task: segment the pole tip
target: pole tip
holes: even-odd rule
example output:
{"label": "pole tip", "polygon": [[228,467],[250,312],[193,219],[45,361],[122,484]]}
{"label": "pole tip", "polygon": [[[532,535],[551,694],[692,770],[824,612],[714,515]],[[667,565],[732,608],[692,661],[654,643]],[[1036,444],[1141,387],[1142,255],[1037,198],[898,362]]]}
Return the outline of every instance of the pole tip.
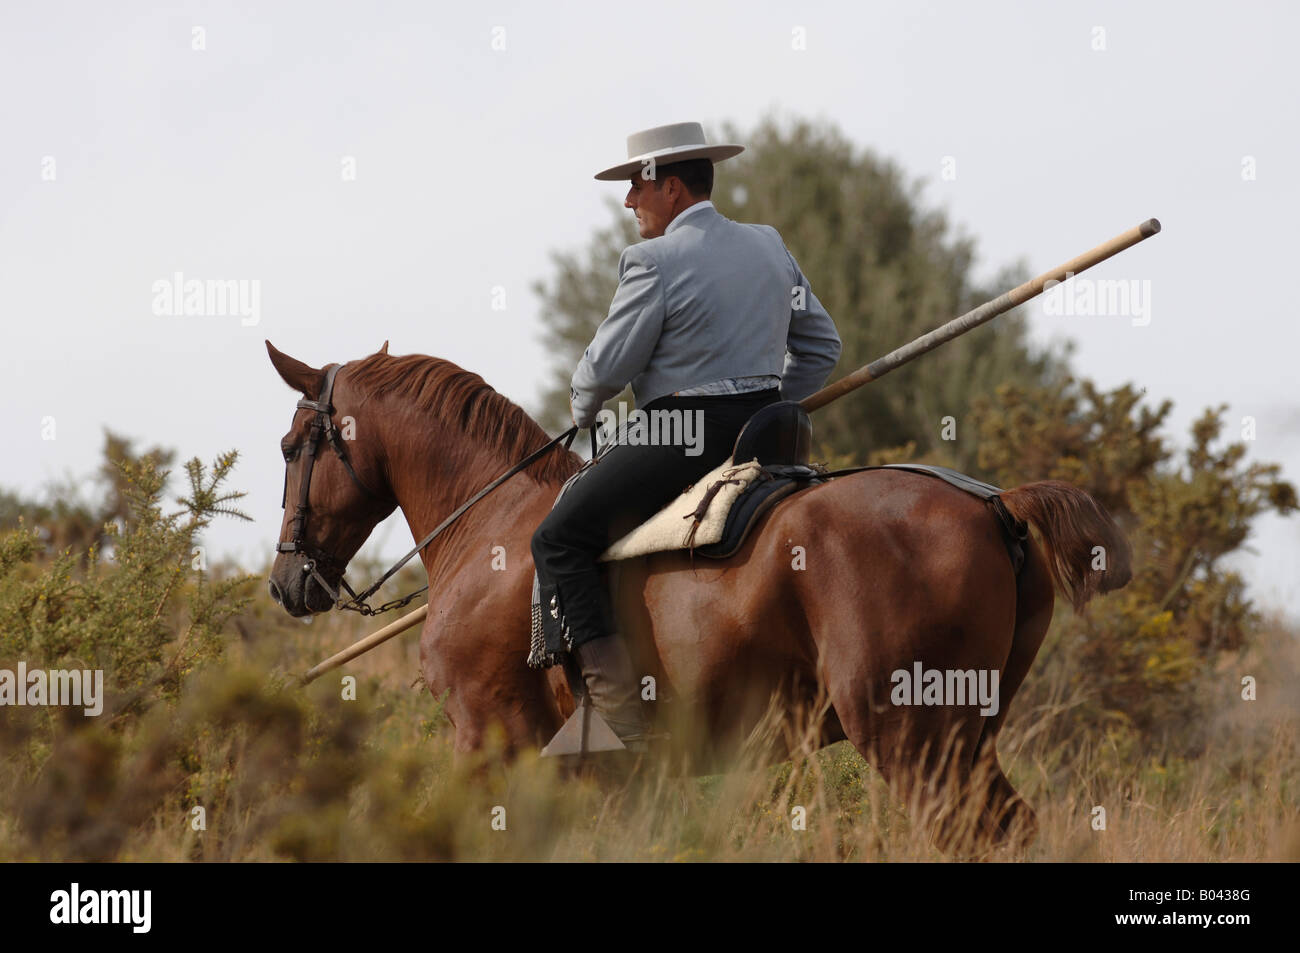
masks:
{"label": "pole tip", "polygon": [[1151,218],[1139,226],[1143,237],[1149,237],[1160,232],[1162,228],[1161,223],[1155,218]]}

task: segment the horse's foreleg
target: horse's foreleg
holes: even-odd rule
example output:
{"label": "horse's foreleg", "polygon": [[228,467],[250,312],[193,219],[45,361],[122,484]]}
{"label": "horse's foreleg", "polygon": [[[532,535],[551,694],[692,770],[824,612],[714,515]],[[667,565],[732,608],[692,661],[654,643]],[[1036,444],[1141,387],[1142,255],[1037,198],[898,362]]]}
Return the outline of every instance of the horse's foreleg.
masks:
{"label": "horse's foreleg", "polygon": [[430,692],[436,699],[445,696],[444,712],[454,728],[454,749],[459,755],[492,747],[509,756],[524,748],[544,746],[564,722],[547,674],[526,667],[527,637],[501,644],[485,640],[467,625],[430,617],[422,634],[420,650],[421,670]]}

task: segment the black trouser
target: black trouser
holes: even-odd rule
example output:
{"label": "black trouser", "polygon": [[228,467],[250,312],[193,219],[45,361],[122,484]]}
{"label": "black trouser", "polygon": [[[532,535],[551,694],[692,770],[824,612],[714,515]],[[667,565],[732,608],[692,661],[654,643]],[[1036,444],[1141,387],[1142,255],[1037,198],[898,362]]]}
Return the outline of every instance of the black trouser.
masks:
{"label": "black trouser", "polygon": [[[644,407],[648,415],[655,411],[704,412],[699,455],[687,454],[696,448],[684,445],[637,445],[624,441],[606,451],[571,485],[532,537],[531,548],[541,584],[553,583],[557,587],[559,603],[574,646],[614,633],[617,628],[610,600],[599,573],[597,559],[608,545],[655,513],[730,456],[741,428],[757,410],[780,399],[777,388],[740,395],[662,397]],[[651,415],[651,432],[663,432],[653,421],[659,419]]]}

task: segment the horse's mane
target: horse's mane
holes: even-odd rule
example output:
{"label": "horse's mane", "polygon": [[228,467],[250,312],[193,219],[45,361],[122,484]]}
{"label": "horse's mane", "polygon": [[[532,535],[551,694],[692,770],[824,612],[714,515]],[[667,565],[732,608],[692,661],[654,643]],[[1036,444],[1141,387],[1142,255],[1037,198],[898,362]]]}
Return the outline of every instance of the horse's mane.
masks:
{"label": "horse's mane", "polygon": [[[500,452],[514,464],[547,442],[549,435],[520,407],[497,392],[478,375],[443,359],[417,354],[394,356],[379,351],[348,366],[348,382],[367,397],[390,394],[409,398],[418,409],[447,423],[456,422],[467,436],[481,440]],[[579,468],[580,458],[558,447],[549,452],[525,471],[540,481],[564,480]]]}

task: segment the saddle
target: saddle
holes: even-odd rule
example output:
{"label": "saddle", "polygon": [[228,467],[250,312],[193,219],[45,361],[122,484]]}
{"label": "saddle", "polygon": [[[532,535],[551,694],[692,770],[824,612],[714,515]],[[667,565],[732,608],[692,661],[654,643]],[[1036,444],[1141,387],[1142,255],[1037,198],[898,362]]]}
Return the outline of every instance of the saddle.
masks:
{"label": "saddle", "polygon": [[[810,462],[811,422],[798,402],[784,401],[763,407],[745,425],[738,437],[731,458],[694,484],[648,520],[609,546],[599,559],[604,563],[667,551],[688,550],[694,555],[718,560],[733,556],[743,545],[756,523],[780,502],[801,491],[842,476],[874,469],[900,469],[936,478],[989,503],[999,521],[1014,571],[1018,574],[1023,564],[1027,526],[1011,516],[998,496],[1003,490],[946,467],[920,464],[895,464],[855,467],[832,471]],[[532,644],[527,664],[533,667],[549,667],[562,661],[568,646],[553,585],[542,588],[535,573],[532,603]],[[571,483],[572,479],[561,489],[557,501]]]}

